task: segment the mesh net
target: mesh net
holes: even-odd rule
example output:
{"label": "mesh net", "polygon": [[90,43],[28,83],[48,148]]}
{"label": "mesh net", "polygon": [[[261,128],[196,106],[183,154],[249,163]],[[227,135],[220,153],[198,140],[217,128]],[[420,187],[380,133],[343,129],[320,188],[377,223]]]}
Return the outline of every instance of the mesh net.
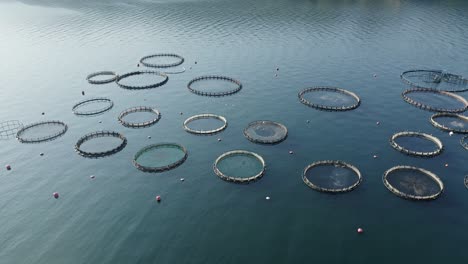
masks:
{"label": "mesh net", "polygon": [[459,92],[468,91],[468,80],[460,75],[453,74],[439,70],[411,70],[402,73],[401,78],[405,83],[413,87],[422,88],[426,88],[435,89],[443,91],[454,92]]}
{"label": "mesh net", "polygon": [[93,116],[98,115],[110,110],[113,106],[113,102],[110,99],[101,97],[95,97],[97,98],[92,98],[81,101],[73,106],[72,111],[75,115],[82,116]]}
{"label": "mesh net", "polygon": [[456,133],[468,133],[468,117],[463,115],[456,114],[450,113],[437,113],[431,116],[431,124],[438,128],[445,131],[450,131]]}
{"label": "mesh net", "polygon": [[116,81],[116,80],[118,77],[116,73],[111,71],[99,71],[101,72],[96,72],[88,75],[86,79],[89,83],[94,84],[105,84],[110,83]]}
{"label": "mesh net", "polygon": [[303,174],[303,179],[304,183],[313,189],[324,192],[330,192],[334,193],[351,191],[359,185],[362,180],[360,171],[352,165],[341,161],[323,161],[315,162],[306,167]]}
{"label": "mesh net", "polygon": [[442,112],[457,113],[464,112],[468,107],[468,101],[461,96],[451,93],[434,89],[418,88],[413,89],[405,90],[402,94],[403,99],[408,103],[419,108],[430,111],[438,112]]}
{"label": "mesh net", "polygon": [[408,166],[397,166],[385,171],[383,178],[384,184],[390,191],[399,196],[404,198],[411,199],[421,200],[436,199],[442,192],[444,188],[442,181],[434,173],[420,168]]}
{"label": "mesh net", "polygon": [[182,146],[178,144],[174,143],[162,143],[160,144],[155,144],[145,147],[136,153],[134,157],[133,162],[134,166],[138,169],[145,172],[161,172],[170,170],[175,168],[181,165],[186,159],[188,155],[186,149]]}
{"label": "mesh net", "polygon": [[189,82],[187,86],[189,90],[193,93],[200,95],[207,96],[224,96],[233,94],[239,92],[242,88],[242,84],[238,81],[232,78],[223,76],[216,76],[201,76],[194,79]]}
{"label": "mesh net", "polygon": [[269,121],[261,120],[263,121],[255,121],[250,123],[247,128],[244,129],[244,133],[245,137],[251,141],[256,143],[269,144],[273,144],[278,143],[286,139],[287,135],[287,128],[283,125],[277,122]]}
{"label": "mesh net", "polygon": [[117,77],[116,83],[122,88],[132,90],[138,90],[155,88],[164,85],[168,81],[168,77],[165,73],[153,71],[136,71],[134,72],[126,73]]}
{"label": "mesh net", "polygon": [[220,132],[224,130],[227,126],[227,121],[224,117],[212,114],[201,114],[190,117],[184,121],[183,127],[187,132],[195,134],[208,135],[212,135]]}
{"label": "mesh net", "polygon": [[162,53],[160,54],[149,55],[140,59],[140,63],[145,66],[148,67],[161,68],[165,68],[174,67],[180,65],[184,62],[184,58],[183,57],[176,54],[166,53]]}
{"label": "mesh net", "polygon": [[265,163],[262,157],[255,153],[247,151],[241,150],[237,150],[233,151],[227,152],[217,158],[213,166],[214,171],[217,176],[226,181],[234,182],[239,183],[247,183],[258,180],[264,175],[265,169]]}
{"label": "mesh net", "polygon": [[324,86],[315,87],[307,88],[299,92],[298,96],[300,101],[307,106],[321,110],[330,111],[344,111],[351,110],[357,108],[360,104],[360,98],[355,94],[349,91],[340,88]]}
{"label": "mesh net", "polygon": [[14,137],[17,133],[23,126],[23,125],[20,121],[16,120],[8,120],[10,121],[5,121],[0,123],[0,139],[3,140],[9,139]]}
{"label": "mesh net", "polygon": [[99,158],[111,155],[116,153],[120,151],[125,147],[127,143],[127,139],[121,134],[116,132],[110,131],[98,131],[87,134],[79,139],[75,146],[75,151],[80,155],[87,158]]}
{"label": "mesh net", "polygon": [[440,154],[443,150],[443,145],[441,141],[437,138],[431,135],[423,133],[415,132],[410,132],[407,131],[403,132],[399,132],[395,134],[391,137],[389,141],[391,146],[395,149],[405,154],[409,155],[429,157],[435,156]]}
{"label": "mesh net", "polygon": [[159,121],[161,117],[160,113],[157,109],[149,107],[143,106],[139,106],[137,107],[133,107],[125,110],[119,115],[118,119],[121,124],[126,127],[133,128],[143,128],[151,126],[155,124]]}
{"label": "mesh net", "polygon": [[18,131],[16,135],[17,140],[22,143],[37,143],[49,141],[57,138],[61,136],[67,132],[68,126],[64,123],[60,121],[47,121],[35,123],[25,126]]}

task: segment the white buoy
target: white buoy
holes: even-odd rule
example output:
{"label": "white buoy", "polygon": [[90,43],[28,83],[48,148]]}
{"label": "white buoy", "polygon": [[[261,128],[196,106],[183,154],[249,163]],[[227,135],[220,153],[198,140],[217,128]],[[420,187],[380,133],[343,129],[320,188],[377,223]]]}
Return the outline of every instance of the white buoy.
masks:
{"label": "white buoy", "polygon": [[293,154],[294,153],[291,149],[289,152],[289,154]]}
{"label": "white buoy", "polygon": [[375,160],[378,156],[377,155],[373,155],[373,157]]}
{"label": "white buoy", "polygon": [[179,180],[183,182],[183,181],[186,179],[182,178]]}
{"label": "white buoy", "polygon": [[91,180],[92,179],[95,179],[95,175],[90,175]]}
{"label": "white buoy", "polygon": [[151,136],[146,137],[149,139],[151,139]]}
{"label": "white buoy", "polygon": [[220,138],[217,139],[218,143],[219,142],[223,140]]}
{"label": "white buoy", "polygon": [[378,121],[375,123],[378,125],[380,125],[380,122]]}
{"label": "white buoy", "polygon": [[270,197],[268,196],[267,195],[265,199],[267,200],[270,200]]}
{"label": "white buoy", "polygon": [[54,198],[57,199],[59,198],[59,193],[58,192],[54,192],[53,195]]}
{"label": "white buoy", "polygon": [[452,136],[454,134],[451,130],[449,133],[449,136]]}
{"label": "white buoy", "polygon": [[365,231],[361,228],[358,228],[357,231],[360,235],[361,234]]}

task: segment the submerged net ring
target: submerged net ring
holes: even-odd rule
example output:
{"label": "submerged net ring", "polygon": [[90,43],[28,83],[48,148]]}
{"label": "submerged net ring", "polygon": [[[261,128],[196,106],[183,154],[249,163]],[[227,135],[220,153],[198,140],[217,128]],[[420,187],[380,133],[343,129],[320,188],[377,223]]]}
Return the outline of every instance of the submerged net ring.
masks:
{"label": "submerged net ring", "polygon": [[[403,132],[399,132],[393,135],[392,136],[389,141],[391,146],[398,151],[408,155],[426,157],[432,157],[441,154],[444,148],[442,142],[436,137],[428,134],[417,132],[413,132],[405,131]],[[396,139],[402,137],[416,137],[424,139],[432,142],[437,146],[436,150],[427,152],[418,151],[410,150],[404,147],[403,147],[396,142]]]}
{"label": "submerged net ring", "polygon": [[[360,105],[360,98],[354,93],[347,90],[335,87],[325,86],[319,86],[307,88],[299,92],[298,96],[301,103],[313,108],[321,110],[330,111],[347,111],[352,110],[356,108]],[[346,95],[351,97],[355,100],[354,104],[349,105],[337,106],[332,106],[313,103],[304,98],[304,95],[311,92],[315,92],[318,91],[322,91],[338,93]]]}
{"label": "submerged net ring", "polygon": [[[266,164],[263,158],[259,155],[253,152],[242,150],[234,150],[225,153],[218,157],[215,161],[213,165],[213,169],[216,175],[222,179],[229,182],[240,183],[249,183],[257,180],[263,177],[264,173],[266,169]],[[235,156],[240,156],[238,155],[250,156],[256,159],[261,163],[262,167],[261,171],[254,175],[246,178],[240,177],[235,177],[227,175],[220,171],[218,167],[219,162],[230,157]]]}
{"label": "submerged net ring", "polygon": [[[111,71],[99,71],[101,72],[97,72],[89,74],[86,78],[87,81],[92,84],[105,84],[113,82],[117,80],[118,76],[115,72]],[[93,80],[94,77],[98,77],[96,76],[110,76],[110,78],[102,80]]]}
{"label": "submerged net ring", "polygon": [[[120,113],[118,117],[118,120],[123,126],[131,128],[143,128],[151,126],[155,124],[160,120],[161,116],[160,112],[156,109],[151,107],[143,106],[137,106],[139,107],[135,107],[129,108]],[[151,113],[155,115],[154,119],[143,122],[138,123],[132,122],[128,122],[124,120],[124,117],[130,114],[134,113],[138,113],[139,112],[146,112]]]}
{"label": "submerged net ring", "polygon": [[[158,144],[155,144],[147,146],[143,148],[136,153],[132,162],[135,167],[139,170],[146,172],[162,172],[170,170],[175,168],[181,165],[187,159],[188,155],[186,148],[179,144],[175,143],[162,143]],[[182,158],[172,163],[161,166],[145,166],[139,163],[138,160],[143,154],[147,152],[159,148],[172,148],[180,150],[183,154]]]}
{"label": "submerged net ring", "polygon": [[[184,130],[185,130],[190,133],[194,134],[203,135],[212,135],[220,132],[227,128],[227,120],[225,117],[213,114],[198,114],[200,115],[195,115],[190,117],[184,121],[183,126]],[[223,122],[223,125],[215,129],[209,130],[200,130],[192,129],[189,127],[189,123],[196,120],[200,120],[201,119],[215,119],[219,120]]]}
{"label": "submerged net ring", "polygon": [[[212,75],[209,75],[205,76],[201,76],[191,80],[188,84],[187,87],[192,93],[204,96],[225,96],[234,94],[238,92],[242,89],[242,84],[238,81],[232,78],[223,76]],[[197,90],[193,88],[192,89],[192,84],[196,82],[202,81],[204,80],[222,80],[230,82],[236,84],[236,88],[227,91],[221,92],[208,92]]]}
{"label": "submerged net ring", "polygon": [[437,113],[433,115],[432,115],[430,119],[431,123],[433,126],[442,130],[456,133],[460,133],[463,134],[468,133],[468,128],[464,129],[460,129],[452,127],[448,127],[442,124],[437,122],[436,119],[442,117],[447,117],[460,119],[464,121],[468,124],[468,117],[463,115],[451,113]]}
{"label": "submerged net ring", "polygon": [[[72,111],[75,115],[82,116],[91,116],[100,114],[110,110],[113,106],[113,101],[107,98],[101,97],[94,97],[96,98],[92,98],[81,101],[76,104],[72,107]],[[94,104],[95,103],[106,103],[107,105],[99,109],[92,110],[86,111],[81,111],[79,110],[80,108],[90,104]]]}
{"label": "submerged net ring", "polygon": [[[434,89],[426,88],[414,88],[405,90],[402,94],[403,99],[408,103],[421,109],[436,112],[460,113],[468,110],[468,101],[461,96],[448,92]],[[414,93],[418,93],[416,92],[423,93],[432,93],[444,95],[452,98],[464,104],[463,108],[453,109],[439,108],[424,104],[410,98],[407,94]]]}
{"label": "submerged net ring", "polygon": [[[383,173],[383,182],[386,188],[398,196],[406,199],[419,200],[433,200],[439,197],[442,193],[444,189],[443,183],[439,177],[435,174],[427,170],[421,168],[410,166],[404,166],[400,165],[391,168]],[[389,175],[394,172],[400,170],[410,170],[419,172],[428,177],[438,185],[439,191],[433,194],[425,195],[421,195],[405,193],[403,191],[399,190],[391,184],[388,180]],[[413,188],[415,187],[416,183],[413,183]]]}
{"label": "submerged net ring", "polygon": [[23,128],[23,124],[20,121],[16,120],[9,120],[0,123],[0,139],[2,139],[2,140],[11,138],[15,136],[19,130]]}
{"label": "submerged net ring", "polygon": [[[160,68],[165,68],[174,67],[180,65],[184,62],[184,58],[182,56],[175,54],[166,53],[163,53],[159,54],[149,55],[141,58],[140,61],[141,64],[147,67]],[[177,58],[178,60],[177,62],[164,64],[158,64],[150,63],[146,62],[146,60],[154,58],[158,58],[156,57],[168,57]]]}
{"label": "submerged net ring", "polygon": [[[163,85],[168,82],[168,77],[165,73],[161,72],[153,71],[135,71],[133,72],[126,73],[117,77],[116,83],[121,87],[121,88],[131,90],[138,90],[156,88]],[[164,78],[165,79],[161,81],[153,84],[145,85],[141,86],[125,85],[119,82],[123,79],[132,76],[139,75],[141,74],[152,74],[160,76]]]}
{"label": "submerged net ring", "polygon": [[465,135],[462,139],[461,137],[460,143],[462,146],[463,147],[467,150],[468,150],[468,134],[466,137]]}
{"label": "submerged net ring", "polygon": [[[288,132],[287,128],[282,124],[277,122],[265,120],[261,120],[257,121],[252,121],[244,130],[244,136],[249,140],[254,143],[267,144],[275,144],[281,142],[287,138]],[[266,135],[266,134],[262,135],[264,129],[270,129],[271,134]]]}
{"label": "submerged net ring", "polygon": [[[427,88],[425,89],[435,88],[442,83],[445,82],[451,85],[458,85],[461,89],[438,89],[442,91],[453,92],[461,92],[468,91],[468,79],[466,79],[462,76],[445,72],[441,70],[409,70],[402,73],[400,77],[404,83],[416,88]],[[415,77],[420,79],[421,83],[417,83],[410,79]]]}
{"label": "submerged net ring", "polygon": [[[53,140],[65,134],[68,129],[68,127],[64,122],[58,121],[47,121],[43,122],[40,122],[31,124],[23,127],[17,132],[16,137],[19,142],[24,143],[37,143],[49,141]],[[36,128],[42,126],[51,126],[49,125],[56,126],[61,126],[62,128],[61,130],[55,133],[46,136],[40,137],[36,137],[28,138],[24,136],[24,134],[27,130]]]}
{"label": "submerged net ring", "polygon": [[[121,151],[125,147],[127,143],[127,139],[122,134],[112,131],[96,131],[98,132],[93,132],[85,135],[79,139],[75,145],[75,151],[80,155],[87,158],[98,158],[107,156],[112,155]],[[81,146],[86,142],[93,139],[102,137],[113,137],[117,138],[121,140],[121,144],[114,148],[110,150],[99,152],[88,152],[81,149]]]}
{"label": "submerged net ring", "polygon": [[[315,190],[323,192],[336,193],[349,192],[356,188],[362,181],[362,176],[359,170],[354,166],[343,161],[335,160],[326,160],[322,161],[318,161],[308,165],[304,170],[302,177],[303,180],[306,185]],[[357,175],[357,181],[350,185],[344,188],[337,189],[333,188],[327,188],[321,187],[311,182],[307,177],[307,172],[311,169],[320,166],[329,166],[342,167],[350,169]]]}

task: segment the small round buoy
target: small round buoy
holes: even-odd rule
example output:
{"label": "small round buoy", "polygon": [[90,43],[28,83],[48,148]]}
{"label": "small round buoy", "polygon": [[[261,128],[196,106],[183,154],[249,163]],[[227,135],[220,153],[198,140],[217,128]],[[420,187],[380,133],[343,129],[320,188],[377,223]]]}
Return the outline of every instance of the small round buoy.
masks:
{"label": "small round buoy", "polygon": [[183,182],[183,181],[186,179],[182,178],[179,180]]}
{"label": "small round buoy", "polygon": [[161,201],[161,197],[159,196],[160,195],[156,196],[156,201],[159,202]]}
{"label": "small round buoy", "polygon": [[5,167],[7,170],[11,170],[11,166],[10,165],[6,165]]}
{"label": "small round buoy", "polygon": [[448,167],[449,166],[447,162],[445,165],[445,167]]}
{"label": "small round buoy", "polygon": [[449,136],[453,136],[454,133],[451,131],[449,132]]}
{"label": "small round buoy", "polygon": [[223,140],[220,138],[217,139],[218,143],[219,142]]}
{"label": "small round buoy", "polygon": [[149,139],[151,139],[151,136],[146,137]]}
{"label": "small round buoy", "polygon": [[291,149],[289,152],[289,154],[293,154],[294,153]]}
{"label": "small round buoy", "polygon": [[275,77],[279,76],[277,75],[279,74],[275,74]]}
{"label": "small round buoy", "polygon": [[357,231],[360,235],[361,234],[365,231],[361,228],[358,228]]}
{"label": "small round buoy", "polygon": [[267,195],[265,199],[267,200],[270,200],[270,197],[268,196]]}
{"label": "small round buoy", "polygon": [[85,92],[83,90],[82,93],[83,97],[85,94]]}
{"label": "small round buoy", "polygon": [[138,62],[137,67],[140,67],[140,64]]}
{"label": "small round buoy", "polygon": [[183,115],[183,112],[180,112],[180,115]]}
{"label": "small round buoy", "polygon": [[192,68],[190,65],[189,69],[191,70]]}
{"label": "small round buoy", "polygon": [[197,61],[193,62],[196,64],[197,64]]}
{"label": "small round buoy", "polygon": [[310,123],[310,120],[306,120],[307,123]]}
{"label": "small round buoy", "polygon": [[375,123],[378,125],[380,125],[380,122],[378,121]]}
{"label": "small round buoy", "polygon": [[40,156],[44,156],[44,152],[43,154],[41,151]]}
{"label": "small round buoy", "polygon": [[374,74],[373,77],[376,78],[377,76],[377,74]]}
{"label": "small round buoy", "polygon": [[42,112],[42,115],[45,115],[45,112]]}
{"label": "small round buoy", "polygon": [[98,123],[102,123],[102,121],[98,121]]}
{"label": "small round buoy", "polygon": [[277,66],[276,71],[279,71],[279,67],[278,68]]}
{"label": "small round buoy", "polygon": [[91,180],[92,179],[95,179],[95,175],[90,175]]}
{"label": "small round buoy", "polygon": [[373,155],[373,157],[375,160],[378,156],[377,155]]}
{"label": "small round buoy", "polygon": [[57,199],[59,198],[59,193],[58,192],[54,192],[53,195],[54,198]]}

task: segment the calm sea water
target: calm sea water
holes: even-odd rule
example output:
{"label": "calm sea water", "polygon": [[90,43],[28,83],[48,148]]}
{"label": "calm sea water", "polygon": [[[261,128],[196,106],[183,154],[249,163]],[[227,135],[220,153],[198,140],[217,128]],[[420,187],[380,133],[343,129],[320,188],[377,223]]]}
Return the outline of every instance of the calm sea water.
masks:
{"label": "calm sea water", "polygon": [[[41,144],[21,144],[14,140],[1,141],[0,158],[2,164],[11,164],[12,171],[0,170],[0,263],[307,263],[467,263],[468,227],[468,194],[462,179],[468,172],[467,152],[459,145],[460,135],[451,136],[432,127],[428,120],[431,114],[405,103],[399,94],[406,88],[399,79],[400,72],[412,68],[433,68],[468,75],[468,3],[462,0],[444,1],[365,1],[291,0],[227,1],[217,0],[75,1],[31,0],[19,2],[0,0],[0,120],[19,119],[25,124],[45,120],[61,120],[69,124],[69,131],[57,140]],[[115,84],[97,86],[86,83],[85,76],[94,71],[111,70],[121,73],[136,70],[139,57],[157,52],[174,52],[185,57],[186,73],[171,76],[167,84],[157,89],[138,91],[122,90]],[[434,171],[444,182],[447,191],[436,201],[416,202],[399,199],[382,185],[382,174],[387,169],[398,164],[419,166]],[[307,164],[322,159],[339,159],[355,164],[364,176],[363,184],[349,194],[333,195],[315,192],[302,182],[301,173]],[[220,154],[233,149],[245,149],[261,154],[267,163],[266,175],[259,181],[249,185],[230,184],[217,178],[212,171],[212,163]],[[151,174],[138,171],[130,164],[134,153],[146,145],[160,142],[178,142],[188,149],[189,157],[183,165],[167,173]],[[297,93],[303,88],[316,85],[334,85],[353,91],[361,97],[362,105],[354,111],[338,113],[316,111],[299,103]],[[445,152],[437,158],[425,159],[405,156],[389,147],[388,138],[400,130],[415,130],[434,134],[445,143]],[[73,146],[81,135],[100,129],[113,130],[126,134],[128,145],[121,153],[102,159],[85,159],[74,153]],[[224,98],[206,98],[189,93],[185,85],[194,77],[206,74],[223,74],[240,80],[244,86],[240,93]],[[289,128],[288,140],[273,146],[256,145],[244,138],[242,131],[250,121],[266,119],[281,122]],[[229,120],[228,128],[217,136],[198,137],[184,132],[181,124],[188,116],[209,112],[223,115]],[[117,121],[118,114],[127,107],[150,104],[161,111],[162,119],[150,129],[125,129]],[[112,110],[96,117],[78,118],[71,111],[72,105],[89,96],[105,96],[115,101]],[[364,227],[365,235],[356,234],[357,227]],[[162,195],[162,203],[155,203],[155,195]],[[60,199],[54,199],[51,192],[60,192]]]}

